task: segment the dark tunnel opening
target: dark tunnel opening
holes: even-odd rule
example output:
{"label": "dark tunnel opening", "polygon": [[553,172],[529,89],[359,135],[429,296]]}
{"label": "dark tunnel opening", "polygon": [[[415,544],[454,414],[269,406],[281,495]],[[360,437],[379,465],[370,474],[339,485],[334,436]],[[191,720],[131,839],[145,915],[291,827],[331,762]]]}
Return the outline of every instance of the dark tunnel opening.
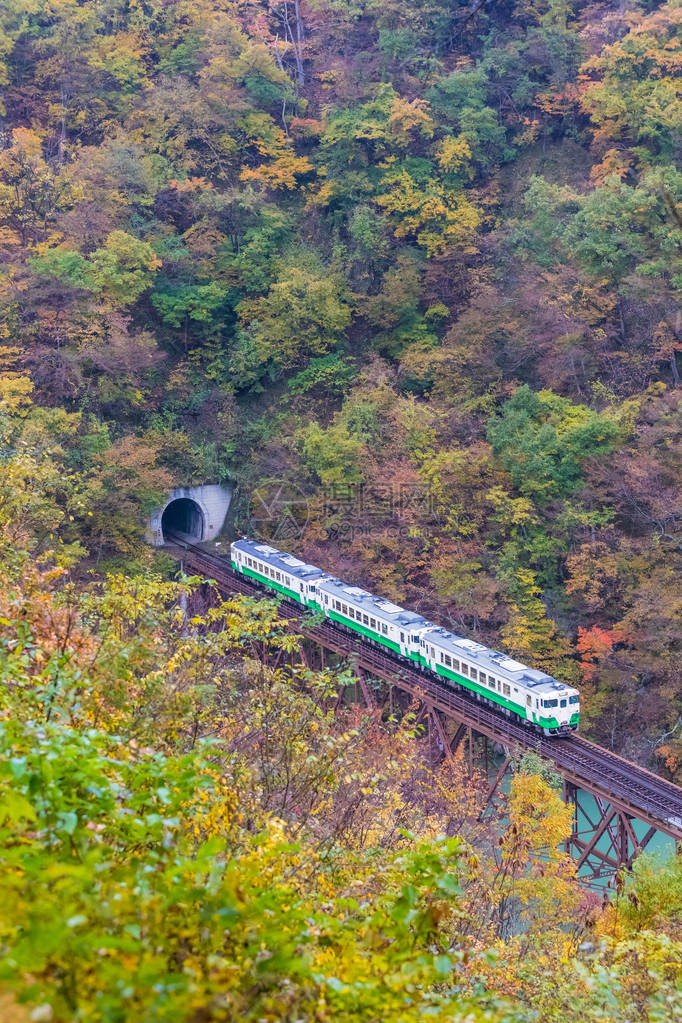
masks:
{"label": "dark tunnel opening", "polygon": [[202,540],[204,528],[203,514],[198,504],[190,498],[179,498],[169,503],[162,514],[162,530],[164,539],[168,538],[169,533],[180,533],[197,540]]}

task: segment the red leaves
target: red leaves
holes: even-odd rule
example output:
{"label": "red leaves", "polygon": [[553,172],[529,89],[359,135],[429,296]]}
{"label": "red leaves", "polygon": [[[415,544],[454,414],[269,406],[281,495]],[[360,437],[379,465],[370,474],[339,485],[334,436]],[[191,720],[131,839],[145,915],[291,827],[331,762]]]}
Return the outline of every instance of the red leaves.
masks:
{"label": "red leaves", "polygon": [[622,626],[617,625],[607,630],[594,625],[591,629],[578,628],[578,639],[576,645],[578,651],[581,655],[580,667],[585,680],[591,680],[596,673],[599,663],[607,659],[616,645],[626,640],[626,633]]}

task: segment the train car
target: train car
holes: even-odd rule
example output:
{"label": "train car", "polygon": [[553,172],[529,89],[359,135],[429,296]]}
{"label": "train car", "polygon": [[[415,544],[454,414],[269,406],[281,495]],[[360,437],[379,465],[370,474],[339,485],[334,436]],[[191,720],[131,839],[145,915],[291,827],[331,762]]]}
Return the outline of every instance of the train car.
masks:
{"label": "train car", "polygon": [[325,615],[378,644],[409,659],[419,662],[421,632],[431,624],[422,616],[398,606],[383,598],[377,597],[360,588],[349,585],[328,575],[319,585]]}
{"label": "train car", "polygon": [[478,699],[495,705],[504,713],[547,735],[564,735],[577,730],[579,722],[579,694],[577,690],[500,652],[454,634],[415,613],[349,584],[269,545],[242,538],[230,545],[233,569],[265,586],[319,612],[372,642],[408,660],[425,671],[431,671],[451,684],[469,690]]}
{"label": "train car", "polygon": [[421,661],[433,672],[473,692],[477,698],[496,705],[508,716],[519,718],[547,735],[567,734],[577,729],[579,722],[579,694],[577,690],[502,653],[434,626],[421,635]]}
{"label": "train car", "polygon": [[322,570],[270,546],[246,539],[231,543],[231,562],[234,569],[244,575],[310,608],[322,611],[319,589],[321,581],[328,577]]}

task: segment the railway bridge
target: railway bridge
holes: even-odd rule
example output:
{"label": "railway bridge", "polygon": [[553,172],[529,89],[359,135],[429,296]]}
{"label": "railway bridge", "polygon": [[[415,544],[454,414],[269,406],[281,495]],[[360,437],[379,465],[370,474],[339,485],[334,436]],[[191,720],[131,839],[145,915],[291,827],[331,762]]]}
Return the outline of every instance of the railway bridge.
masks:
{"label": "railway bridge", "polygon": [[[563,780],[563,799],[573,807],[573,832],[565,846],[577,861],[579,877],[587,883],[611,883],[618,869],[627,869],[658,833],[668,836],[676,843],[682,843],[682,789],[633,763],[577,735],[566,738],[546,738],[536,734],[465,691],[449,687],[437,675],[410,667],[406,662],[332,622],[313,617],[296,602],[282,598],[278,612],[297,631],[326,651],[352,661],[362,695],[369,708],[377,705],[378,692],[368,680],[384,682],[391,697],[396,690],[419,702],[417,720],[424,722],[445,758],[451,756],[460,743],[468,739],[470,757],[476,735],[484,749],[489,784],[486,801],[490,802],[511,769],[516,751],[531,749],[553,764]],[[169,549],[187,568],[214,582],[221,593],[262,597],[271,593],[233,570],[227,557],[212,553],[174,534]],[[488,768],[489,744],[504,752],[500,763],[490,772]]]}

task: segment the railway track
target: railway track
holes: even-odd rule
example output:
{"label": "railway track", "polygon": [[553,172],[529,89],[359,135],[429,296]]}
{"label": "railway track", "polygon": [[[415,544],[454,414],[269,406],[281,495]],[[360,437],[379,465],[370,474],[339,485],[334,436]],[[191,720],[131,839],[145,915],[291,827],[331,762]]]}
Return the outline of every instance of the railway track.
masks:
{"label": "railway track", "polygon": [[[545,738],[464,690],[456,690],[445,684],[433,672],[412,668],[401,659],[327,620],[320,622],[306,621],[310,616],[293,600],[281,599],[279,609],[280,616],[295,622],[302,633],[342,656],[354,658],[359,666],[386,682],[429,701],[432,706],[447,716],[474,728],[502,746],[530,748],[554,764],[567,781],[607,801],[615,808],[682,842],[682,789],[639,766],[577,735],[566,738]],[[169,550],[194,570],[215,582],[220,589],[252,596],[271,595],[265,588],[235,572],[224,556],[211,553],[175,533],[168,538],[175,543]]]}

